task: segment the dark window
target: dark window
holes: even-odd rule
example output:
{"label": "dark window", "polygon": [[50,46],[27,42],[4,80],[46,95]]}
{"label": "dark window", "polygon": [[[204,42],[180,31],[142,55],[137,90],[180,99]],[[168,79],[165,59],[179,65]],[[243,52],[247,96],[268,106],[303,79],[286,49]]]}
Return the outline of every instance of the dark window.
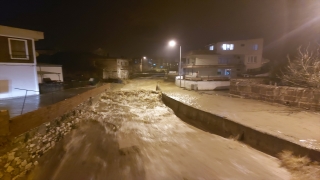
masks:
{"label": "dark window", "polygon": [[11,59],[25,59],[25,60],[29,59],[28,55],[28,51],[27,40],[15,39],[13,39],[9,38],[9,47]]}

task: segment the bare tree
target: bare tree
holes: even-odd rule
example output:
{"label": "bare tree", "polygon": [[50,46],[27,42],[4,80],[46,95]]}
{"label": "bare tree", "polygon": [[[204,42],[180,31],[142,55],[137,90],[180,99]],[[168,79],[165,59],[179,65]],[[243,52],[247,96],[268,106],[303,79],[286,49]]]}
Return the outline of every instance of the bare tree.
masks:
{"label": "bare tree", "polygon": [[290,59],[289,55],[288,58],[288,64],[285,70],[282,74],[282,77],[280,77],[282,80],[290,85],[299,87],[320,88],[320,61],[319,48],[315,51],[309,51],[309,47],[302,49],[300,46],[298,49],[298,55],[294,59]]}

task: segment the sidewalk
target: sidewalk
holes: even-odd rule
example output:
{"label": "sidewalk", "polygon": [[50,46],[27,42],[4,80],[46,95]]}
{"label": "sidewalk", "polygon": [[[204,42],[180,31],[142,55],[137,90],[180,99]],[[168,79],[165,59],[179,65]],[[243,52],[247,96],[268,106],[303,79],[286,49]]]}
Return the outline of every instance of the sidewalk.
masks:
{"label": "sidewalk", "polygon": [[[26,98],[25,105],[22,114],[33,111],[41,107],[43,107],[59,102],[77,95],[87,91],[96,87],[81,87],[83,88],[67,89],[67,90],[50,93],[38,95],[28,96]],[[17,116],[21,114],[24,98],[25,97],[17,97],[19,98],[1,99],[0,102],[0,110],[9,110],[10,116],[10,118]]]}
{"label": "sidewalk", "polygon": [[162,92],[174,99],[201,110],[223,117],[225,117],[235,122],[255,129],[292,142],[311,149],[320,150],[320,113],[318,112],[306,111],[302,109],[288,107],[283,105],[255,100],[232,97],[226,92],[216,91],[198,92],[185,90],[176,86],[173,83],[163,82],[160,85]]}

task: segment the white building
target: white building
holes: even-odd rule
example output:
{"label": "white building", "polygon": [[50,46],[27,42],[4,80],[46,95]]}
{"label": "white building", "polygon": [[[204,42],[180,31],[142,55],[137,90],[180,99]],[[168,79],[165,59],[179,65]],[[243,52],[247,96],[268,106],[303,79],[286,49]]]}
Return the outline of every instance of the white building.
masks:
{"label": "white building", "polygon": [[256,39],[233,41],[228,41],[220,42],[208,45],[206,50],[192,51],[186,55],[186,63],[183,67],[183,70],[187,78],[188,76],[202,78],[224,77],[222,76],[233,77],[251,71],[259,71],[263,63],[262,53],[263,49],[263,39]]}
{"label": "white building", "polygon": [[43,83],[43,79],[46,78],[50,78],[50,80],[58,82],[63,82],[63,74],[62,65],[46,64],[39,64],[38,62],[37,66],[37,70],[38,80],[39,83]]}
{"label": "white building", "polygon": [[39,40],[44,38],[43,32],[29,30],[10,27],[0,25],[0,98],[9,98],[21,96],[25,95],[26,91],[18,89],[24,89],[29,90],[27,95],[39,94],[38,82],[36,66],[36,62],[35,41]]}

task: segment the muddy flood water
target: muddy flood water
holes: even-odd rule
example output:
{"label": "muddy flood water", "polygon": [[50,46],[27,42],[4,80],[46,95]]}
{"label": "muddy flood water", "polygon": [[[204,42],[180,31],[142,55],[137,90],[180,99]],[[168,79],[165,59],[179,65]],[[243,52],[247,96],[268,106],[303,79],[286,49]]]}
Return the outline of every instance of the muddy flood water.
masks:
{"label": "muddy flood water", "polygon": [[236,141],[205,132],[187,124],[178,118],[171,109],[165,106],[161,100],[161,93],[153,91],[141,90],[132,90],[128,91],[117,91],[104,93],[100,100],[89,110],[82,115],[82,120],[81,124],[41,158],[37,167],[31,174],[30,178],[41,180],[45,179],[64,180],[102,180],[106,179],[143,180],[168,180],[172,179],[187,180],[232,179],[290,179],[290,175],[285,169],[280,167],[279,160],[249,147]]}

